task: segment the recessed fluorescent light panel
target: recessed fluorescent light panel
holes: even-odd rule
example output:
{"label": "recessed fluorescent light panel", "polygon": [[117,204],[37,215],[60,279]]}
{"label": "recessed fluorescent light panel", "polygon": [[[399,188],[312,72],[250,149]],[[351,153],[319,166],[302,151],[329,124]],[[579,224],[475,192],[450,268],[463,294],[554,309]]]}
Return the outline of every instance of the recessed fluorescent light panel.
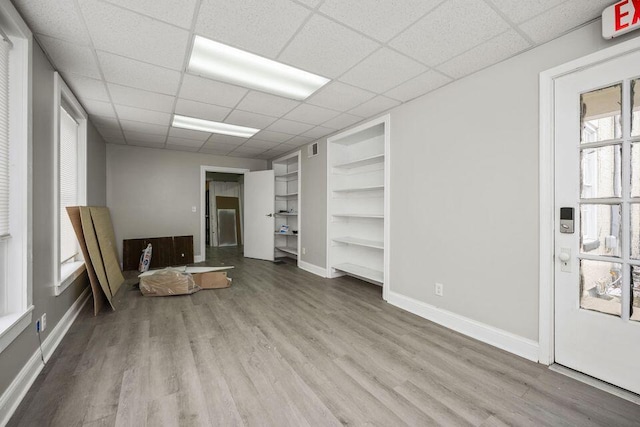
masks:
{"label": "recessed fluorescent light panel", "polygon": [[195,36],[194,44],[187,71],[206,77],[302,101],[331,80],[239,49],[216,42],[200,36]]}
{"label": "recessed fluorescent light panel", "polygon": [[212,133],[228,135],[239,137],[249,138],[261,130],[259,129],[251,128],[229,124],[210,121],[186,116],[174,115],[172,126],[175,127]]}

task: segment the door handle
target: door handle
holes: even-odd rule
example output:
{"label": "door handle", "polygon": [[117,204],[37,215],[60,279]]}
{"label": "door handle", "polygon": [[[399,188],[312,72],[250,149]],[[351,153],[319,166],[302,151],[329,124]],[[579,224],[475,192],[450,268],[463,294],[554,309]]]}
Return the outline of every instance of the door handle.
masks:
{"label": "door handle", "polygon": [[275,215],[271,213],[264,215],[267,217],[272,217]]}
{"label": "door handle", "polygon": [[558,256],[559,260],[565,263],[570,260],[570,254],[566,252],[560,252],[560,253]]}

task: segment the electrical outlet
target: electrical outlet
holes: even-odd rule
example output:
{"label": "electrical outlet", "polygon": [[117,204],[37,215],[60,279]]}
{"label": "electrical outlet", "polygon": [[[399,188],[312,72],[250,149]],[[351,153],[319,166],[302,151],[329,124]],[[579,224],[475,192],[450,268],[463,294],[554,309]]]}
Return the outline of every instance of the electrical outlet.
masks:
{"label": "electrical outlet", "polygon": [[39,318],[36,322],[36,332],[40,332],[40,320]]}
{"label": "electrical outlet", "polygon": [[44,331],[46,328],[46,313],[44,313],[41,318],[41,326],[40,331]]}
{"label": "electrical outlet", "polygon": [[302,250],[302,254],[305,255],[306,253],[306,248],[303,247]]}
{"label": "electrical outlet", "polygon": [[435,286],[435,294],[438,296],[443,296],[443,291],[444,285],[440,283],[436,283]]}
{"label": "electrical outlet", "polygon": [[197,208],[196,206],[192,206],[192,208],[191,208],[193,213],[196,213],[197,212]]}

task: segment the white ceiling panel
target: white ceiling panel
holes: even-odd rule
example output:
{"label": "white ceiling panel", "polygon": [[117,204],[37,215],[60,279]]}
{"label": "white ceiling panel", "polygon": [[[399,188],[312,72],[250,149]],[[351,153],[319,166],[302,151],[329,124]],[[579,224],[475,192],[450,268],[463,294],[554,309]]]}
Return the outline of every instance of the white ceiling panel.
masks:
{"label": "white ceiling panel", "polygon": [[343,129],[350,126],[363,120],[363,118],[361,117],[346,113],[344,113],[324,123],[323,122],[323,126],[331,128],[335,130]]}
{"label": "white ceiling panel", "polygon": [[546,0],[524,1],[502,0],[485,0],[488,2],[492,3],[508,18],[515,23],[520,23],[542,13],[567,0]]}
{"label": "white ceiling panel", "polygon": [[397,106],[401,104],[399,101],[388,98],[384,96],[377,96],[371,100],[366,102],[355,108],[349,111],[352,114],[357,115],[363,117],[371,117],[377,114],[390,109]]}
{"label": "white ceiling panel", "polygon": [[330,78],[335,78],[346,71],[376,49],[379,44],[337,23],[318,15],[314,15],[305,25],[285,49],[278,59],[299,68]]}
{"label": "white ceiling panel", "polygon": [[295,135],[305,132],[313,128],[313,125],[284,119],[280,119],[267,128],[267,130],[285,133]]}
{"label": "white ceiling panel", "polygon": [[601,14],[603,9],[613,3],[611,0],[591,0],[587,1],[579,0],[569,0],[547,11],[518,26],[537,44],[546,42],[576,27],[597,17]]}
{"label": "white ceiling panel", "polygon": [[106,102],[111,102],[107,92],[104,81],[70,73],[65,73],[63,77],[64,81],[68,84],[72,91],[78,97],[80,93],[84,99],[89,99]]}
{"label": "white ceiling panel", "polygon": [[135,121],[123,120],[121,118],[120,122],[121,126],[124,131],[145,133],[165,136],[169,129],[169,127],[155,124],[144,123]]}
{"label": "white ceiling panel", "polygon": [[167,145],[183,146],[190,147],[194,147],[201,148],[205,142],[192,139],[182,138],[173,136],[169,136],[166,141]]}
{"label": "white ceiling panel", "polygon": [[271,142],[276,142],[281,143],[286,141],[292,138],[292,135],[279,132],[268,131],[266,130],[262,130],[254,135],[254,138]]}
{"label": "white ceiling panel", "polygon": [[265,141],[256,139],[251,139],[246,142],[243,146],[257,148],[261,148],[265,150],[273,148],[278,145],[280,144],[276,142]]}
{"label": "white ceiling panel", "polygon": [[175,109],[176,114],[208,120],[222,122],[232,110],[231,108],[225,107],[179,98],[178,98]]}
{"label": "white ceiling panel", "polygon": [[213,155],[220,156],[227,156],[230,151],[233,151],[230,149],[202,147],[199,151],[200,153]]}
{"label": "white ceiling panel", "polygon": [[319,125],[339,115],[340,113],[332,110],[307,104],[302,104],[283,117],[291,120],[310,124]]}
{"label": "white ceiling panel", "polygon": [[531,46],[528,42],[514,30],[508,30],[508,31],[438,66],[438,70],[454,78],[460,78],[490,65],[494,64],[514,55]]}
{"label": "white ceiling panel", "polygon": [[305,136],[299,135],[287,141],[283,144],[278,147],[283,148],[281,147],[287,148],[288,146],[299,147],[308,144],[314,141],[316,139],[314,138],[309,137]]}
{"label": "white ceiling panel", "polygon": [[166,149],[171,150],[179,151],[194,152],[198,152],[200,149],[200,147],[188,146],[171,144],[167,143],[165,147]]}
{"label": "white ceiling panel", "polygon": [[83,0],[81,8],[92,38],[95,48],[149,63],[177,70],[182,70],[190,32],[142,15],[96,0]]}
{"label": "white ceiling panel", "polygon": [[97,131],[105,138],[124,138],[123,132],[122,132],[120,128],[100,128],[96,127]]}
{"label": "white ceiling panel", "polygon": [[128,145],[151,148],[155,148],[159,149],[164,148],[165,145],[164,142],[146,141],[128,140]]}
{"label": "white ceiling panel", "polygon": [[228,107],[235,107],[242,98],[247,93],[246,89],[236,86],[192,75],[185,73],[180,91],[179,96],[186,99],[198,101],[206,103]]}
{"label": "white ceiling panel", "polygon": [[427,67],[407,57],[387,48],[382,48],[367,58],[356,66],[340,77],[340,80],[362,88],[381,93],[393,88],[399,84],[420,74],[427,70]]}
{"label": "white ceiling panel", "polygon": [[154,124],[169,126],[171,118],[171,114],[160,112],[142,109],[134,107],[119,105],[115,105],[118,116],[121,120],[126,120],[137,121]]}
{"label": "white ceiling panel", "polygon": [[298,3],[301,3],[306,5],[312,8],[316,8],[322,1],[323,0],[297,0]]}
{"label": "white ceiling panel", "polygon": [[90,115],[89,120],[98,128],[111,128],[120,129],[120,125],[118,120],[114,117],[107,117],[96,115]]}
{"label": "white ceiling panel", "polygon": [[319,106],[339,111],[346,111],[374,97],[375,93],[370,92],[338,81],[333,81],[322,88],[306,100],[310,104]]}
{"label": "white ceiling panel", "polygon": [[43,48],[52,59],[57,70],[98,79],[101,79],[100,71],[93,52],[89,47],[71,43],[45,36],[39,36],[38,38]]}
{"label": "white ceiling panel", "polygon": [[[506,30],[508,25],[495,11],[482,0],[450,0],[430,13],[390,42],[391,46],[408,55],[426,64],[433,66],[452,58]],[[454,15],[451,10],[457,11]]]}
{"label": "white ceiling panel", "polygon": [[233,153],[237,154],[250,155],[259,154],[265,152],[266,150],[262,148],[240,146],[236,148],[233,152]]}
{"label": "white ceiling panel", "polygon": [[74,0],[38,1],[36,0],[12,0],[12,2],[21,13],[28,25],[34,33],[44,34],[74,42],[87,45],[89,44],[89,36],[81,16],[80,12],[77,8]]}
{"label": "white ceiling panel", "polygon": [[385,96],[405,102],[431,91],[452,81],[452,79],[434,70],[430,70],[412,79],[405,82],[385,93]]}
{"label": "white ceiling panel", "polygon": [[247,138],[238,137],[234,136],[217,134],[211,134],[207,141],[208,144],[219,144],[232,145],[239,146],[243,144],[247,141]]}
{"label": "white ceiling panel", "polygon": [[116,137],[112,137],[108,138],[105,138],[105,142],[121,145],[126,145],[127,143],[124,138],[123,136],[122,138]]}
{"label": "white ceiling panel", "polygon": [[105,0],[108,2],[151,17],[190,30],[197,0],[182,0],[178,1],[172,0]]}
{"label": "white ceiling panel", "polygon": [[247,0],[239,1],[217,0],[204,0],[199,12],[196,27],[196,33],[226,44],[241,48],[257,54],[271,58],[275,58],[287,42],[295,33],[310,13],[309,10],[289,0]]}
{"label": "white ceiling panel", "polygon": [[335,19],[380,41],[386,42],[414,22],[422,15],[429,11],[444,0],[391,0],[387,1],[371,0],[348,1],[342,0],[325,0],[319,10]]}
{"label": "white ceiling panel", "polygon": [[124,135],[127,141],[135,141],[148,142],[156,144],[163,144],[166,140],[166,136],[162,135],[157,135],[137,132],[129,131],[124,131]]}
{"label": "white ceiling panel", "polygon": [[277,118],[259,114],[238,110],[233,110],[224,121],[227,123],[237,125],[250,127],[258,129],[263,129],[267,127],[277,120]]}
{"label": "white ceiling panel", "polygon": [[98,51],[98,59],[106,80],[108,82],[164,94],[173,95],[177,93],[180,80],[180,73],[176,71],[134,60],[102,51]]}
{"label": "white ceiling panel", "polygon": [[207,132],[203,132],[187,129],[177,128],[171,127],[169,130],[169,137],[177,137],[187,139],[191,139],[204,142],[212,135]]}
{"label": "white ceiling panel", "polygon": [[[322,126],[318,126],[304,133],[302,136],[308,137],[313,139],[317,139],[325,136],[334,132],[336,131],[333,129]],[[292,141],[287,141],[288,144]]]}
{"label": "white ceiling panel", "polygon": [[107,85],[113,102],[117,104],[145,109],[155,111],[169,113],[173,112],[174,97],[169,95],[151,92],[110,83]]}
{"label": "white ceiling panel", "polygon": [[80,101],[86,112],[91,115],[96,115],[104,117],[109,117],[116,118],[115,112],[112,103],[93,100],[85,99],[80,98]]}
{"label": "white ceiling panel", "polygon": [[300,104],[300,102],[261,92],[255,91],[250,91],[237,106],[238,109],[245,111],[251,111],[262,114],[279,117],[287,113]]}

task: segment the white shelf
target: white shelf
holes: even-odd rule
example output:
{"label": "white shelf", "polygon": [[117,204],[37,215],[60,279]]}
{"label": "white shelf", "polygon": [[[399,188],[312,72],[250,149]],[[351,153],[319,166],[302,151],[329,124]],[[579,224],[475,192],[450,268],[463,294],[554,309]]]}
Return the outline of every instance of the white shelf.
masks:
{"label": "white shelf", "polygon": [[294,172],[284,173],[286,174],[275,175],[275,179],[278,180],[278,179],[285,180],[289,180],[297,177],[298,175],[298,171],[292,171]]}
{"label": "white shelf", "polygon": [[350,263],[343,263],[341,264],[333,265],[332,268],[342,271],[348,274],[379,283],[382,283],[384,280],[384,273],[381,271],[358,265]]}
{"label": "white shelf", "polygon": [[275,235],[288,236],[296,236],[299,234],[290,232],[282,233],[277,231],[276,230]]}
{"label": "white shelf", "polygon": [[344,237],[339,237],[331,239],[335,242],[343,243],[351,245],[361,246],[366,247],[378,249],[384,249],[384,242],[358,238],[346,236]]}
{"label": "white shelf", "polygon": [[280,247],[276,246],[275,249],[282,252],[293,255],[298,255],[298,251],[296,247]]}
{"label": "white shelf", "polygon": [[282,194],[276,194],[275,197],[286,198],[294,198],[298,196],[298,195],[297,191],[296,193]]}
{"label": "white shelf", "polygon": [[384,154],[378,154],[380,155],[371,156],[356,160],[345,163],[337,164],[332,167],[340,169],[351,169],[370,165],[384,162],[385,157]]}
{"label": "white shelf", "polygon": [[373,191],[384,190],[384,186],[382,185],[378,185],[374,186],[370,186],[356,187],[340,189],[334,189],[331,191],[338,193],[364,192]]}
{"label": "white shelf", "polygon": [[384,219],[384,215],[380,214],[369,214],[353,213],[349,213],[339,214],[335,213],[331,216],[337,217],[358,218],[380,219]]}
{"label": "white shelf", "polygon": [[299,214],[297,213],[275,213],[276,216],[296,216]]}

